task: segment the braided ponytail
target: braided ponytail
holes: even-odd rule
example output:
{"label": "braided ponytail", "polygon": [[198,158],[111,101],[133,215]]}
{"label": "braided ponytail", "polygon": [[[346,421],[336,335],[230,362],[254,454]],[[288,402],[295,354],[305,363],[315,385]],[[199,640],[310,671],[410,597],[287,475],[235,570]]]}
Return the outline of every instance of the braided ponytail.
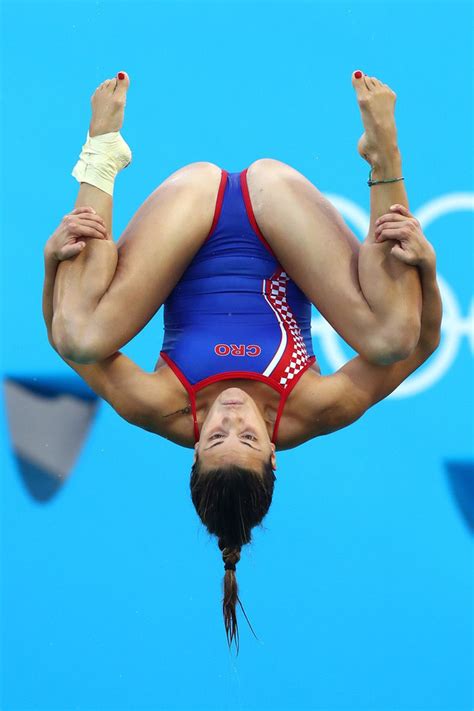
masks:
{"label": "braided ponytail", "polygon": [[260,525],[270,506],[272,500],[275,478],[270,458],[264,465],[261,473],[233,464],[208,471],[203,471],[198,457],[192,468],[190,486],[192,500],[198,514],[209,533],[217,536],[219,548],[225,565],[223,607],[225,630],[229,648],[234,640],[239,653],[239,635],[236,611],[236,603],[238,602],[253,634],[256,636],[239,598],[236,574],[236,566],[240,559],[242,546],[251,542],[252,536],[251,530],[255,525]]}
{"label": "braided ponytail", "polygon": [[226,635],[229,648],[235,638],[237,653],[239,648],[239,636],[236,609],[236,604],[239,600],[238,595],[238,587],[236,575],[236,565],[240,559],[241,547],[230,547],[226,546],[223,539],[219,538],[218,546],[222,553],[222,558],[225,564],[223,610]]}

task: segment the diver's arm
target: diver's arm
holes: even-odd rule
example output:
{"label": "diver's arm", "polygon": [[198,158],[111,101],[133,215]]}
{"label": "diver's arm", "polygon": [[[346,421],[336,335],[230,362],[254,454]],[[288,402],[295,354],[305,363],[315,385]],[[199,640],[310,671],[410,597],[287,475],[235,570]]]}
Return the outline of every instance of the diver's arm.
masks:
{"label": "diver's arm", "polygon": [[[407,359],[388,365],[374,365],[358,355],[333,374],[322,378],[312,398],[314,403],[313,416],[313,436],[330,433],[349,425],[360,417],[371,407],[391,393],[412,373],[426,361],[439,345],[442,314],[442,303],[436,276],[436,253],[420,229],[408,246],[407,252],[411,263],[418,267],[423,297],[422,305],[420,337],[417,346]],[[401,254],[400,246],[397,253]]]}
{"label": "diver's arm", "polygon": [[108,402],[116,411],[119,415],[132,424],[148,429],[149,415],[150,410],[159,410],[161,394],[156,373],[147,373],[121,352],[117,352],[103,361],[90,364],[79,364],[61,356],[55,344],[52,336],[53,302],[54,286],[58,263],[46,244],[44,251],[45,278],[43,292],[43,314],[48,334],[48,338],[51,345],[68,365],[72,368],[86,381],[96,394]]}
{"label": "diver's arm", "polygon": [[436,268],[434,264],[419,270],[421,279],[423,298],[420,339],[414,352],[406,359],[388,366],[381,366],[373,365],[359,357],[353,359],[343,366],[336,374],[339,379],[344,381],[344,390],[351,390],[351,396],[357,403],[357,409],[361,410],[359,415],[394,391],[407,377],[426,361],[437,348],[440,341],[440,330],[442,315],[442,305],[439,289],[436,278]]}
{"label": "diver's arm", "polygon": [[436,257],[434,251],[426,246],[425,257],[418,265],[421,282],[423,302],[422,306],[420,338],[416,348],[407,359],[383,366],[370,363],[360,356],[355,357],[334,374],[322,379],[321,390],[325,404],[324,412],[320,412],[321,429],[320,434],[328,433],[346,426],[358,419],[372,406],[390,394],[413,372],[426,361],[439,345],[442,314],[442,303],[436,277]]}

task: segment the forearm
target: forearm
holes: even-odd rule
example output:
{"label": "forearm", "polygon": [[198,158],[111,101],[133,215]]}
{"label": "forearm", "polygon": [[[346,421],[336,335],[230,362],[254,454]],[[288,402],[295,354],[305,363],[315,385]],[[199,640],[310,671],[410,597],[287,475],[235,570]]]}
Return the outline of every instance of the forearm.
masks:
{"label": "forearm", "polygon": [[48,339],[53,348],[56,350],[52,333],[53,309],[53,304],[54,286],[57,270],[58,262],[49,256],[48,252],[48,248],[46,245],[44,252],[44,280],[42,305],[43,315],[48,335]]}
{"label": "forearm", "polygon": [[332,379],[337,383],[339,396],[335,397],[335,413],[343,412],[342,418],[345,425],[353,421],[369,408],[392,393],[404,380],[427,360],[439,345],[442,314],[442,303],[436,277],[436,259],[433,253],[428,259],[417,267],[420,273],[423,302],[421,318],[421,332],[418,344],[413,352],[408,358],[389,365],[376,365],[358,356],[344,365]]}
{"label": "forearm", "polygon": [[[421,289],[418,271],[415,267],[405,264],[389,254],[394,242],[386,241],[379,243],[375,242],[375,221],[383,215],[389,213],[391,205],[400,204],[409,207],[404,180],[391,183],[383,183],[370,187],[370,222],[368,234],[360,249],[359,258],[359,280],[365,297],[372,310],[381,320],[388,319],[393,322],[393,313],[395,308],[401,323],[417,320],[419,324],[422,305]],[[382,160],[373,166],[372,180],[386,180],[403,176],[401,153],[396,146],[391,149],[387,149]]]}
{"label": "forearm", "polygon": [[142,387],[143,378],[146,374],[142,369],[121,352],[117,352],[103,361],[91,364],[79,364],[63,356],[57,349],[52,335],[53,309],[53,299],[55,279],[60,263],[50,255],[47,245],[44,251],[44,261],[45,275],[43,291],[43,314],[48,334],[49,342],[67,364],[86,381],[96,394],[108,402],[122,416],[127,420],[129,416],[127,405],[131,399],[130,393],[136,393],[137,389]]}
{"label": "forearm", "polygon": [[129,420],[129,411],[133,402],[134,390],[141,387],[142,378],[147,374],[137,365],[121,352],[120,351],[99,362],[88,364],[79,364],[61,355],[61,357],[89,386],[97,395],[109,403],[122,418]]}
{"label": "forearm", "polygon": [[54,311],[53,300],[55,281],[58,271],[58,267],[61,263],[51,256],[47,243],[44,252],[44,266],[45,274],[43,290],[43,315],[48,334],[49,342],[61,358],[87,382],[98,395],[107,399],[102,375],[103,367],[101,363],[87,365],[83,364],[79,364],[64,357],[59,351],[54,341],[53,334],[53,321]]}
{"label": "forearm", "polygon": [[420,275],[423,298],[423,307],[421,317],[421,330],[418,348],[425,349],[431,352],[439,345],[442,316],[442,302],[439,288],[436,277],[436,259],[434,258],[421,264],[418,268]]}
{"label": "forearm", "polygon": [[156,413],[157,402],[156,395],[157,382],[154,373],[150,373],[144,370],[120,351],[117,352],[101,361],[88,364],[79,364],[63,356],[62,358],[89,386],[97,395],[103,399],[124,419],[130,423],[147,429],[147,424]]}

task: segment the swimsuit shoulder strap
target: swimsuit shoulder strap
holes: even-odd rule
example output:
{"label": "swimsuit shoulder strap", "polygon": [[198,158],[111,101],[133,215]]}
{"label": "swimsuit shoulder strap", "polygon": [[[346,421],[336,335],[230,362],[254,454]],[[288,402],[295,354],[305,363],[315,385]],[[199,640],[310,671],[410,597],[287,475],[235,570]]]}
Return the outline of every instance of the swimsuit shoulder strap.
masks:
{"label": "swimsuit shoulder strap", "polygon": [[281,395],[271,441],[276,444],[276,440],[281,419],[286,402],[291,392],[303,374],[309,369],[316,359],[314,355],[308,359],[308,361],[305,366],[298,373],[290,383],[283,391]]}

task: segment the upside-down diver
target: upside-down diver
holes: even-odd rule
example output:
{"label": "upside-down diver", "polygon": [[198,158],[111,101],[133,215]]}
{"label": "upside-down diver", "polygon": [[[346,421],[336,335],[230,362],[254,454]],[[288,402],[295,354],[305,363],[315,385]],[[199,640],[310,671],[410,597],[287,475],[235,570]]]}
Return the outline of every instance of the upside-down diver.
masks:
{"label": "upside-down diver", "polygon": [[[123,72],[101,84],[92,97],[92,116],[87,139],[72,175],[81,183],[76,205],[46,242],[43,311],[51,345],[66,362],[127,421],[195,451],[190,484],[194,507],[209,532],[216,535],[225,565],[223,612],[228,643],[238,642],[236,565],[243,545],[251,542],[251,531],[268,513],[274,489],[277,450],[288,449],[351,424],[395,389],[439,346],[441,303],[436,277],[436,255],[408,207],[394,115],[396,94],[378,79],[354,72],[352,82],[365,130],[358,143],[358,151],[370,165],[370,227],[362,244],[331,203],[299,171],[275,159],[258,159],[242,172],[228,172],[209,162],[190,163],[170,175],[141,205],[116,244],[111,236],[114,177],[131,162],[131,151],[120,134],[130,78]],[[358,354],[332,375],[322,376],[313,353],[311,337],[311,303]],[[165,336],[154,372],[145,372],[120,351],[148,322],[163,305]]]}

